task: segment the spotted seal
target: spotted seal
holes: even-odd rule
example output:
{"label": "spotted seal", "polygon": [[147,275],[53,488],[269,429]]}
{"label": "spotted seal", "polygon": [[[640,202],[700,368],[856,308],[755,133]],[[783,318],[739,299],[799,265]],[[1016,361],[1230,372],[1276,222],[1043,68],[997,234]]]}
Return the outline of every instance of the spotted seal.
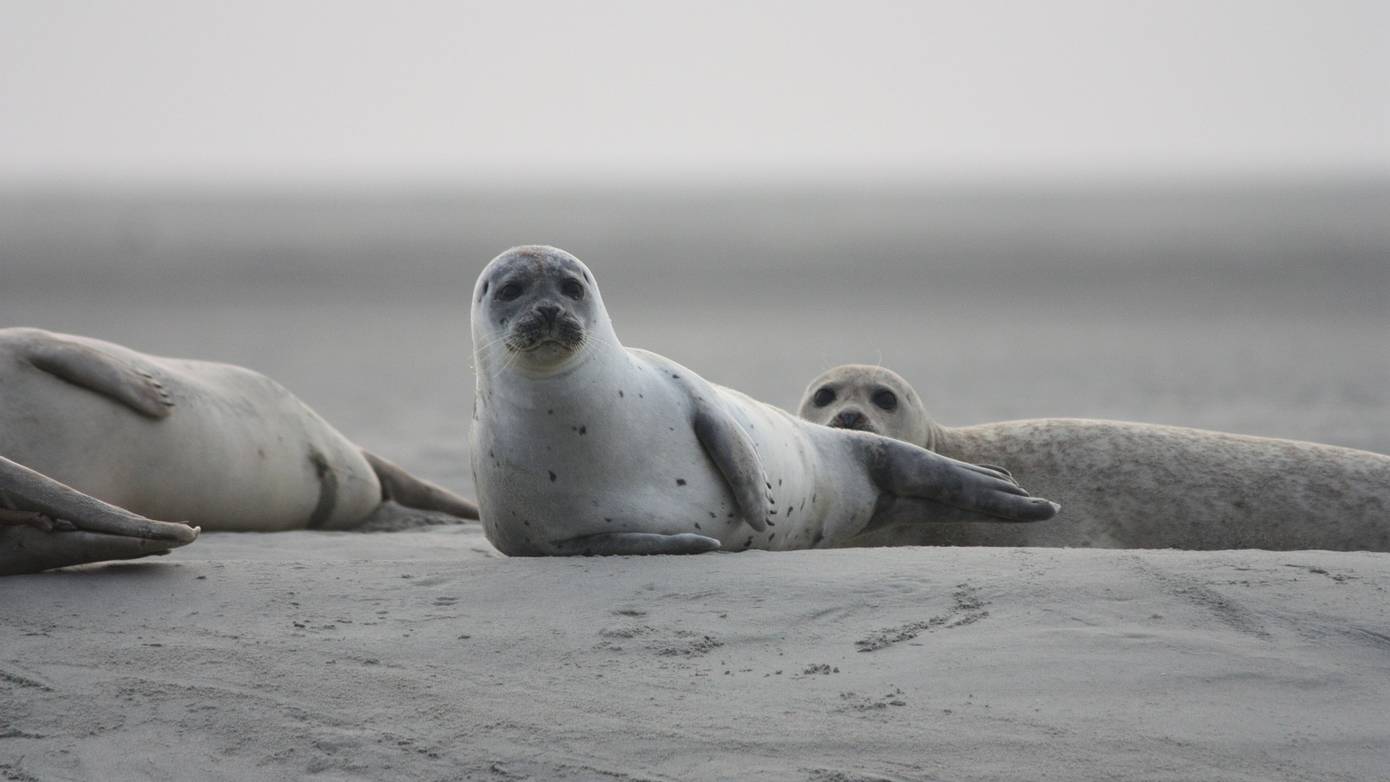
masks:
{"label": "spotted seal", "polygon": [[503,252],[483,269],[473,292],[472,326],[477,387],[471,439],[472,467],[486,534],[496,547],[508,555],[695,553],[717,549],[796,549],[836,546],[874,527],[942,521],[1041,521],[1056,514],[1055,504],[1030,495],[1000,472],[953,460],[890,438],[811,425],[782,410],[710,382],[661,355],[620,345],[592,271],[572,255],[554,247],[524,246]]}

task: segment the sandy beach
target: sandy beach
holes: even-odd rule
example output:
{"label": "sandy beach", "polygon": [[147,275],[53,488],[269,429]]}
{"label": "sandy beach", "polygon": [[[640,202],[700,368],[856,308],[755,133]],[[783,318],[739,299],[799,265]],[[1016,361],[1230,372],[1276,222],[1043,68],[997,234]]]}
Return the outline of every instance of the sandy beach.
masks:
{"label": "sandy beach", "polygon": [[10,779],[555,779],[984,780],[1008,778],[1091,780],[1368,780],[1390,778],[1390,731],[1383,709],[1390,696],[1390,555],[1316,552],[1194,552],[915,548],[637,558],[505,559],[493,552],[474,524],[392,533],[213,534],[163,559],[4,579],[5,640],[0,663],[0,774]]}

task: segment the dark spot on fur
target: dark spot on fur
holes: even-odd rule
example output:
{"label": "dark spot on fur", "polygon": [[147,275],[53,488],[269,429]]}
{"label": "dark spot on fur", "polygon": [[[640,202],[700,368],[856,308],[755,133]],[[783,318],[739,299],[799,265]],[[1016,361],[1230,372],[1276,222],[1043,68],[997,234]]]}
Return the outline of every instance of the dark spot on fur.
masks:
{"label": "dark spot on fur", "polygon": [[640,393],[639,392],[639,398],[641,399],[645,399],[644,394]]}
{"label": "dark spot on fur", "polygon": [[768,541],[771,542],[775,537],[776,532],[769,534]]}
{"label": "dark spot on fur", "polygon": [[685,486],[687,482],[686,481],[685,479],[681,478],[677,478],[675,483],[679,486]]}
{"label": "dark spot on fur", "polygon": [[607,523],[612,523],[613,519],[609,517],[604,517],[604,521]]}
{"label": "dark spot on fur", "polygon": [[743,548],[746,549],[751,546],[754,538],[750,535],[743,545]]}
{"label": "dark spot on fur", "polygon": [[554,414],[554,410],[552,409],[548,409],[547,412],[548,415],[552,415]]}
{"label": "dark spot on fur", "polygon": [[702,529],[702,526],[697,521],[693,526],[697,529]]}
{"label": "dark spot on fur", "polygon": [[530,528],[530,524],[528,520],[523,520],[523,525]]}
{"label": "dark spot on fur", "polygon": [[821,532],[817,532],[815,536],[811,542],[811,547],[816,548],[823,539],[823,535]]}
{"label": "dark spot on fur", "polygon": [[708,515],[712,518],[717,518],[716,512],[710,511],[709,510]]}
{"label": "dark spot on fur", "polygon": [[550,481],[554,483],[557,479],[557,474],[552,471],[548,471]]}
{"label": "dark spot on fur", "polygon": [[619,388],[618,393],[618,394],[621,398],[625,397],[624,391],[620,389]]}
{"label": "dark spot on fur", "polygon": [[585,426],[580,426],[578,431],[581,436],[585,435],[587,432],[587,427]]}
{"label": "dark spot on fur", "polygon": [[680,375],[679,375],[675,373],[671,373],[672,380],[673,379],[680,379]]}
{"label": "dark spot on fur", "polygon": [[777,483],[779,487],[783,485],[783,481],[780,477]]}

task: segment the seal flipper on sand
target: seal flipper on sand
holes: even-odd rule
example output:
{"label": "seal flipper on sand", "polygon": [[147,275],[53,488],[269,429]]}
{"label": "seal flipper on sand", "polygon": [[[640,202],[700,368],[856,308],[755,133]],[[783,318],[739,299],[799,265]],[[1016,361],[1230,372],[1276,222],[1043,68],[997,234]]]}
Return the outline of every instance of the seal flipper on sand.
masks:
{"label": "seal flipper on sand", "polygon": [[68,382],[106,396],[147,417],[158,419],[168,417],[175,402],[162,384],[146,369],[87,345],[53,334],[36,330],[25,339],[24,356],[33,366]]}
{"label": "seal flipper on sand", "polygon": [[383,498],[412,509],[443,512],[462,519],[476,520],[480,518],[476,504],[434,484],[415,477],[400,467],[363,449],[363,455],[375,473],[382,487]]}
{"label": "seal flipper on sand", "polygon": [[167,553],[171,549],[193,542],[201,530],[182,524],[151,520],[98,500],[0,456],[0,575],[31,573],[53,568],[99,561],[136,558]]}
{"label": "seal flipper on sand", "polygon": [[771,491],[760,459],[751,440],[727,411],[701,401],[696,403],[693,429],[705,452],[715,464],[734,495],[741,517],[755,530],[760,532],[766,530],[770,513]]}

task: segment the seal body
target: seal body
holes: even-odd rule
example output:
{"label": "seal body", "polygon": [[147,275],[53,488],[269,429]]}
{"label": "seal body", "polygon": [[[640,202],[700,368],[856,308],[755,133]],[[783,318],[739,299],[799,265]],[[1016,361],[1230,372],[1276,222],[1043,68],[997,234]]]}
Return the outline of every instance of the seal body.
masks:
{"label": "seal body", "polygon": [[590,271],[573,256],[551,247],[520,247],[502,254],[485,268],[475,288],[472,321],[478,383],[471,439],[472,465],[486,534],[496,547],[511,555],[663,553],[694,553],[714,549],[789,549],[838,545],[883,520],[913,515],[920,520],[1040,520],[1056,513],[1053,504],[1029,495],[996,472],[947,460],[885,438],[812,425],[730,389],[710,384],[688,369],[655,353],[621,347]]}
{"label": "seal body", "polygon": [[804,394],[799,411],[805,419],[908,439],[952,458],[1002,466],[1023,484],[1059,501],[1064,509],[1048,525],[1010,526],[968,524],[879,530],[857,542],[867,545],[957,545],[1215,549],[1255,548],[1281,550],[1306,549],[1390,551],[1390,456],[1321,444],[1140,423],[1082,419],[1037,419],[944,428],[930,418],[916,391],[899,375],[881,367],[848,365],[831,369],[812,382]]}
{"label": "seal body", "polygon": [[[397,468],[362,451],[281,385],[258,373],[233,365],[150,356],[110,342],[34,329],[0,329],[0,455],[82,493],[149,518],[192,522],[207,530],[267,531],[300,528],[342,529],[360,523],[391,494],[391,484],[404,474]],[[472,504],[461,500],[450,508],[462,515]],[[417,481],[416,488],[442,490]]]}

